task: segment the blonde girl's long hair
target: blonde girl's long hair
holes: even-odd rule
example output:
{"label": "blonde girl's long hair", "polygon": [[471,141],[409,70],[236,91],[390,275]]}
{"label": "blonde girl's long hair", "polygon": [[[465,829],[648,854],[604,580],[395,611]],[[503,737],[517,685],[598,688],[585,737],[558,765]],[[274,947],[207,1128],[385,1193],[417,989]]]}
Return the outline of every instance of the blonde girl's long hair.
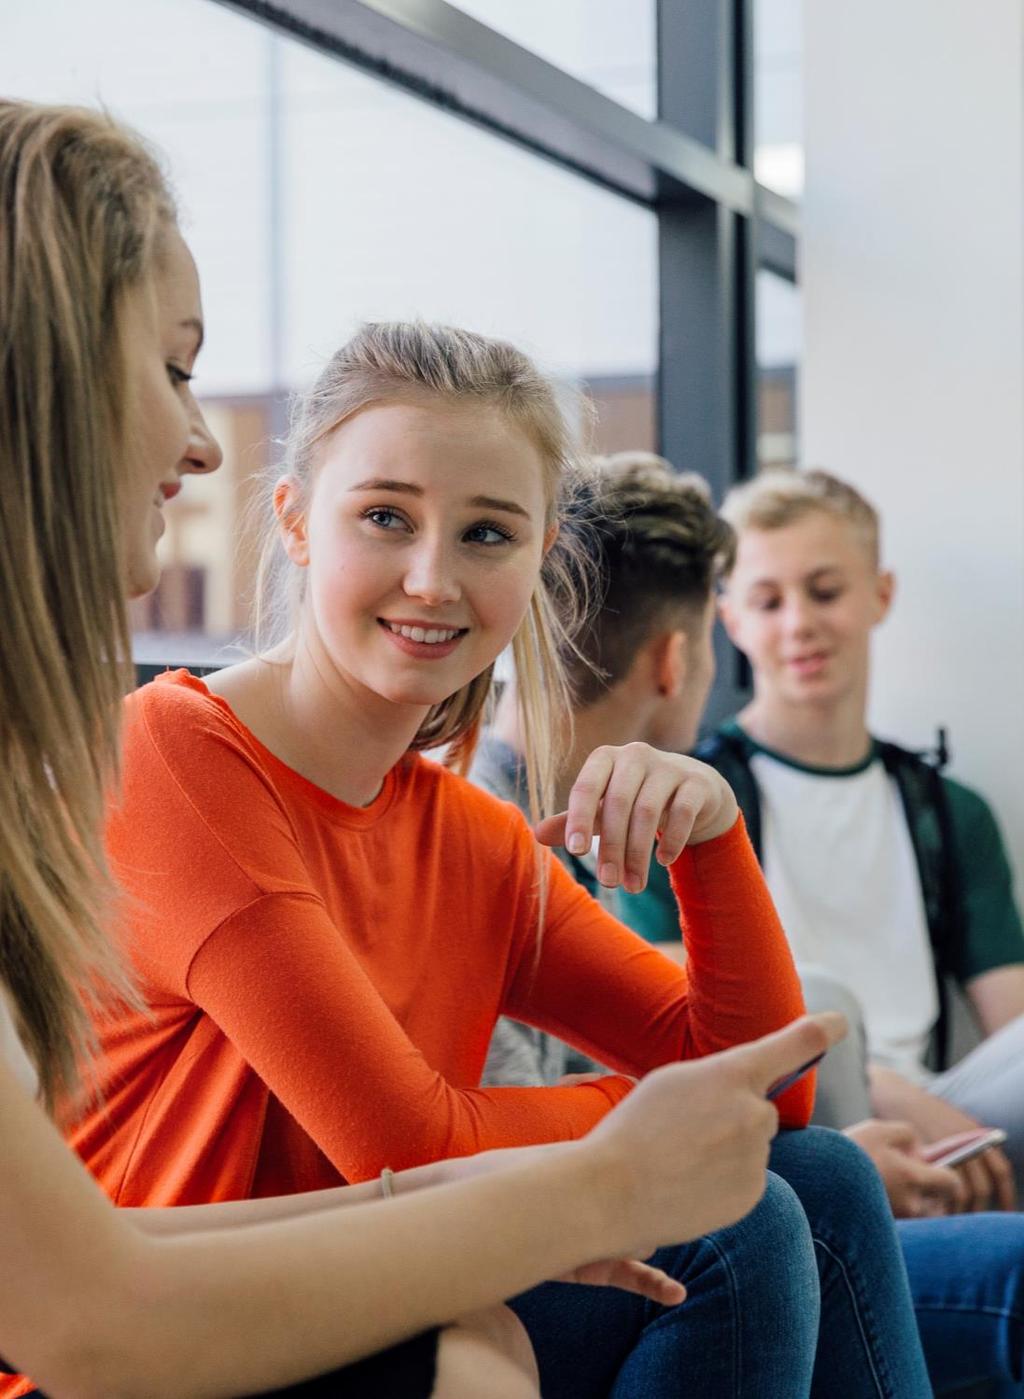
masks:
{"label": "blonde girl's long hair", "polygon": [[[548,526],[568,518],[581,476],[578,434],[552,384],[524,353],[507,343],[448,326],[422,323],[369,323],[333,356],[309,393],[295,400],[283,467],[298,491],[297,510],[308,507],[323,444],[348,417],[373,404],[434,398],[446,403],[473,403],[494,409],[522,430],[537,448],[542,461]],[[512,640],[530,807],[535,819],[552,811],[556,752],[565,750],[571,727],[570,697],[562,657],[590,603],[589,571],[572,529],[564,528],[546,556],[526,613]],[[291,565],[280,546],[276,524],[270,511],[259,569],[254,620],[257,649],[283,646],[295,634],[305,572]],[[491,667],[429,711],[411,746],[418,751],[445,746],[447,764],[463,772],[469,767],[492,687]],[[266,481],[265,505],[269,507],[278,472],[276,468]],[[586,415],[583,400],[576,398],[576,415]]]}
{"label": "blonde girl's long hair", "polygon": [[105,115],[85,110],[0,100],[0,658],[0,973],[24,1044],[38,1071],[43,1102],[50,1108],[76,1085],[76,1060],[90,1042],[88,1006],[113,991],[127,992],[127,980],[102,928],[112,898],[102,847],[103,802],[117,771],[119,717],[130,650],[125,598],[122,509],[129,427],[122,317],[126,293],[147,283],[162,231],[175,215],[158,163],[140,141]]}

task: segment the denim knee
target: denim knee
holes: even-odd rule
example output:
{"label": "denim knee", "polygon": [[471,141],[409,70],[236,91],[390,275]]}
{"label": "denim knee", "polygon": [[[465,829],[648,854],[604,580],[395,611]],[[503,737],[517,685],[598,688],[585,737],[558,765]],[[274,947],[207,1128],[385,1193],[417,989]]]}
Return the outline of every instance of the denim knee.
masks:
{"label": "denim knee", "polygon": [[847,1237],[859,1221],[866,1225],[873,1219],[884,1221],[887,1232],[892,1226],[891,1213],[882,1181],[871,1159],[852,1140],[829,1128],[809,1127],[801,1131],[781,1132],[774,1143],[769,1165],[792,1185],[810,1222],[815,1238],[834,1238],[834,1227]]}
{"label": "denim knee", "polygon": [[806,1213],[794,1189],[777,1174],[770,1170],[766,1173],[766,1189],[758,1205],[731,1230],[756,1237],[755,1248],[774,1251],[778,1250],[810,1258],[813,1266],[813,1248]]}
{"label": "denim knee", "polygon": [[806,1211],[793,1188],[772,1171],[767,1171],[765,1193],[752,1211],[735,1224],[708,1236],[697,1245],[708,1265],[725,1263],[739,1291],[765,1284],[778,1287],[813,1318],[817,1316],[818,1277],[812,1236]]}

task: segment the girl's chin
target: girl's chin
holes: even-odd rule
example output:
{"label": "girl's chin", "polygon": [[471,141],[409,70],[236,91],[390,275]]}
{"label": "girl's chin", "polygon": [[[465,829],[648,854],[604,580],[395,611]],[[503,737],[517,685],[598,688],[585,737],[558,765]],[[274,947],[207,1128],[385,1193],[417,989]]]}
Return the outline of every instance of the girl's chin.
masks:
{"label": "girl's chin", "polygon": [[435,684],[427,685],[421,684],[385,684],[374,688],[380,698],[396,706],[429,709],[441,704],[461,689],[464,685],[444,686]]}
{"label": "girl's chin", "polygon": [[160,580],[161,567],[155,555],[140,552],[140,556],[129,559],[125,580],[125,588],[127,599],[133,600],[146,596],[156,588]]}

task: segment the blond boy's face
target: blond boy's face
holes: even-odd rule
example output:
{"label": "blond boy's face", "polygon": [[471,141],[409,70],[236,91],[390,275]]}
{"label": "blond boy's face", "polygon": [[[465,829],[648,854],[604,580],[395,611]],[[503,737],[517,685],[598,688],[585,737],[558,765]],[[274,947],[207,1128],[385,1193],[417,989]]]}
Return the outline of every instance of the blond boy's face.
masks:
{"label": "blond boy's face", "polygon": [[817,509],[793,523],[777,529],[745,529],[739,536],[736,563],[721,600],[721,614],[730,637],[752,664],[759,698],[790,704],[826,704],[866,691],[871,630],[886,616],[893,592],[892,575],[878,571],[861,534],[849,523]]}

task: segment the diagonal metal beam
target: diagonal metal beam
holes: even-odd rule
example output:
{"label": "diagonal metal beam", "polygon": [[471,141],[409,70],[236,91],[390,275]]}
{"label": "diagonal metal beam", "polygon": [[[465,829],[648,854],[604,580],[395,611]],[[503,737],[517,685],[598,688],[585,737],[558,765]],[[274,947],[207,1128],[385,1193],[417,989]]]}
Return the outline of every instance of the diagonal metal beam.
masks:
{"label": "diagonal metal beam", "polygon": [[442,0],[217,0],[224,5],[258,19],[310,45],[378,75],[514,141],[622,195],[654,208],[690,199],[714,202],[748,218],[758,212],[786,239],[793,238],[797,210],[776,197],[766,203],[749,170],[665,122],[646,120]]}

